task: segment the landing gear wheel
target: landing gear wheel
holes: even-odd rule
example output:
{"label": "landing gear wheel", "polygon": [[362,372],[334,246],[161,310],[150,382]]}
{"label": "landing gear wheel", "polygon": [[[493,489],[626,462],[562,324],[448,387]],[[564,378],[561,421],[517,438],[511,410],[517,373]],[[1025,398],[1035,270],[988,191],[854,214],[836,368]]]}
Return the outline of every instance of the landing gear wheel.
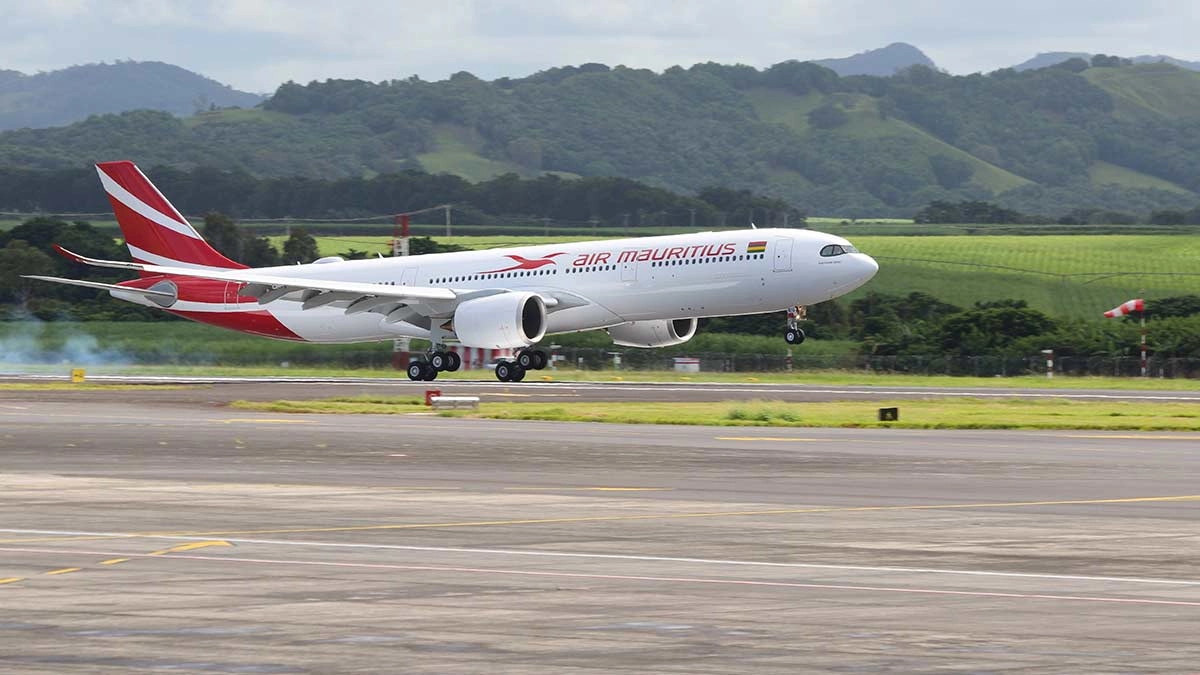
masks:
{"label": "landing gear wheel", "polygon": [[434,351],[429,357],[429,365],[436,371],[440,371],[449,370],[449,357],[446,351]]}
{"label": "landing gear wheel", "polygon": [[502,361],[496,364],[495,371],[497,379],[504,382],[519,382],[523,380],[526,373],[526,369],[522,368],[518,363],[506,361]]}
{"label": "landing gear wheel", "polygon": [[439,372],[431,366],[427,364],[425,366],[425,373],[423,379],[425,381],[432,381],[436,379]]}
{"label": "landing gear wheel", "polygon": [[795,329],[788,329],[785,334],[785,340],[788,344],[795,345],[803,343],[806,338],[806,336],[803,330],[797,328]]}
{"label": "landing gear wheel", "polygon": [[526,370],[535,368],[536,360],[535,352],[532,350],[521,350],[516,357],[516,364]]}
{"label": "landing gear wheel", "polygon": [[503,382],[508,382],[512,381],[512,375],[515,364],[505,361],[499,361],[495,367],[495,372],[497,379]]}
{"label": "landing gear wheel", "polygon": [[535,350],[533,353],[536,362],[532,365],[534,369],[539,370],[546,368],[548,361],[548,357],[544,350]]}
{"label": "landing gear wheel", "polygon": [[410,380],[415,381],[424,381],[427,367],[423,362],[417,361],[412,361],[407,369],[407,374]]}
{"label": "landing gear wheel", "polygon": [[444,370],[451,372],[454,372],[459,370],[462,364],[461,356],[455,352],[447,352],[448,363]]}

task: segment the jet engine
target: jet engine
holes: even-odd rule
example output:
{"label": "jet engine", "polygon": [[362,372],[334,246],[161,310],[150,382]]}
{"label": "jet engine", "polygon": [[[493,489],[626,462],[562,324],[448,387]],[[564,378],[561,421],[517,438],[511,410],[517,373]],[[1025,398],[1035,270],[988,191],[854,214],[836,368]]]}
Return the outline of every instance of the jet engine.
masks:
{"label": "jet engine", "polygon": [[464,346],[497,349],[519,349],[527,347],[541,340],[546,331],[547,319],[545,304],[539,294],[510,292],[465,301],[458,306],[453,317],[454,333]]}
{"label": "jet engine", "polygon": [[617,345],[633,347],[661,347],[681,344],[691,339],[696,332],[698,319],[685,319],[636,321],[611,327],[606,330]]}

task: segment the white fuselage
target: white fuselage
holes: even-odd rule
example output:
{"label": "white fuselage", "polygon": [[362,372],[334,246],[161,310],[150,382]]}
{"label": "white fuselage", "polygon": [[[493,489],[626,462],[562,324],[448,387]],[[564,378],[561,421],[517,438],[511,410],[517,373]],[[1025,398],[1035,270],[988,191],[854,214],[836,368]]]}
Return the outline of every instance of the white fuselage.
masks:
{"label": "white fuselage", "polygon": [[[843,238],[810,230],[756,229],[595,241],[278,267],[261,270],[276,276],[410,286],[450,288],[459,293],[491,289],[530,291],[559,299],[547,317],[547,333],[586,331],[635,321],[740,315],[776,311],[796,305],[812,305],[847,293],[867,282],[879,268],[873,259],[859,252],[822,257],[823,246],[850,244]],[[264,305],[237,301],[238,284],[229,283],[224,303],[190,301],[183,295],[172,309],[193,312],[267,312],[304,341],[336,343],[428,336],[427,330],[406,322],[388,323],[377,312],[346,313],[344,302],[303,310],[300,298],[288,296]],[[115,291],[116,297],[148,303]]]}

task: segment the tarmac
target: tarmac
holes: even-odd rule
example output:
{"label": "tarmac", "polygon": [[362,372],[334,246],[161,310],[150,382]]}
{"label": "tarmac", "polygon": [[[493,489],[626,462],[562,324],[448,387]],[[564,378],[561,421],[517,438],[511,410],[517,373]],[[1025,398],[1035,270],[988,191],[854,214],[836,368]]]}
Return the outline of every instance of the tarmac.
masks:
{"label": "tarmac", "polygon": [[[227,409],[224,384],[182,389],[109,392],[1,391],[0,405],[0,671],[26,673],[186,672],[209,673],[722,673],[879,672],[1200,673],[1200,434],[660,427],[449,419],[423,415],[367,416],[280,415]],[[308,395],[329,395],[331,388],[307,384]]]}

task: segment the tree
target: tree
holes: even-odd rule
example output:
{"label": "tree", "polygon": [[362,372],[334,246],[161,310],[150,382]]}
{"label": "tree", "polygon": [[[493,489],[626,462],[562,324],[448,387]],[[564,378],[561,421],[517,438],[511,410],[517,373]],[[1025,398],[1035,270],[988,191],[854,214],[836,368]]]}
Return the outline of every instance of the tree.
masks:
{"label": "tree", "polygon": [[970,180],[973,174],[973,168],[970,162],[945,155],[940,154],[929,156],[929,163],[936,179],[941,186],[947,189],[955,189],[963,185]]}
{"label": "tree", "polygon": [[22,278],[23,275],[47,275],[53,272],[53,262],[46,254],[33,247],[25,240],[13,239],[0,252],[0,298],[15,301],[21,308],[25,307],[32,292],[33,285],[44,283],[34,280]]}
{"label": "tree", "polygon": [[302,228],[294,228],[288,239],[284,242],[282,260],[283,264],[294,264],[299,263],[303,264],[312,262],[320,257],[318,246],[314,238]]}
{"label": "tree", "polygon": [[209,244],[224,256],[235,261],[243,261],[244,236],[231,217],[219,212],[211,211],[205,214],[202,235]]}
{"label": "tree", "polygon": [[845,125],[849,120],[849,115],[839,106],[833,103],[827,103],[811,110],[807,116],[810,125],[816,128],[823,129],[832,129]]}
{"label": "tree", "polygon": [[1160,210],[1158,211],[1153,211],[1150,216],[1150,223],[1156,225],[1165,226],[1184,225],[1187,221],[1187,214],[1181,211],[1175,210]]}

